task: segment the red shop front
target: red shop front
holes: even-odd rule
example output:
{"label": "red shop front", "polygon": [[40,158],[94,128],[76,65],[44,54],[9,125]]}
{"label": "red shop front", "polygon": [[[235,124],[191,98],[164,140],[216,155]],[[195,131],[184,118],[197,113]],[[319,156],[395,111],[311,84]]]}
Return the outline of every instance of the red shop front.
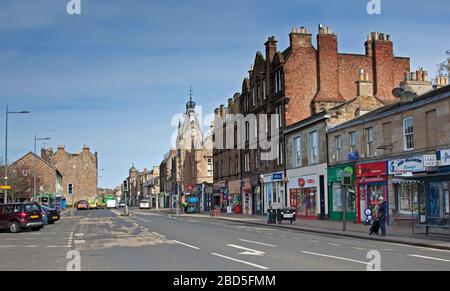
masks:
{"label": "red shop front", "polygon": [[366,218],[364,213],[366,209],[370,208],[373,211],[378,202],[380,196],[382,196],[386,202],[388,201],[387,179],[387,162],[377,162],[361,164],[356,164],[356,195],[357,211],[357,223],[365,222]]}

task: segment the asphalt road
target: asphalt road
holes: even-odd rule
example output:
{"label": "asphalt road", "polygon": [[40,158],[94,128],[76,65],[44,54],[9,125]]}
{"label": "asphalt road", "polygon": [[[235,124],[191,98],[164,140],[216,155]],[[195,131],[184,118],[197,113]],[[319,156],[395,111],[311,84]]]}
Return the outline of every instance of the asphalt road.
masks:
{"label": "asphalt road", "polygon": [[[388,243],[306,233],[289,230],[267,227],[261,227],[214,219],[203,219],[174,216],[156,213],[146,210],[132,210],[132,216],[123,217],[118,210],[77,211],[75,217],[65,217],[54,225],[46,227],[39,232],[27,232],[16,234],[0,232],[0,270],[67,270],[68,265],[73,268],[74,250],[80,254],[80,267],[82,271],[120,270],[195,271],[279,271],[324,270],[365,271],[369,267],[379,268],[383,271],[394,270],[450,270],[450,251],[431,249]],[[378,251],[381,257],[379,263],[368,255],[369,251]]]}

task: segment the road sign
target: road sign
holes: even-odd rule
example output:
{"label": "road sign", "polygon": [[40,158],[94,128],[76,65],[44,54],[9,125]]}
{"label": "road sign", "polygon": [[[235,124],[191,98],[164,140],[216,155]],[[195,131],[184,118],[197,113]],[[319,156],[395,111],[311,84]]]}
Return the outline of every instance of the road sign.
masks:
{"label": "road sign", "polygon": [[0,188],[0,190],[11,190],[12,188],[12,187],[8,185],[9,186],[1,185]]}

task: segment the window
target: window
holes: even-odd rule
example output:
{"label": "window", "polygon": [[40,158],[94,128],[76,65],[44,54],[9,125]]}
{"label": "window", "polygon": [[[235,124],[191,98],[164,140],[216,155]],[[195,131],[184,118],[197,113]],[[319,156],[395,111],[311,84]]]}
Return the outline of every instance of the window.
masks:
{"label": "window", "polygon": [[383,145],[387,147],[389,149],[392,144],[391,127],[391,123],[389,122],[383,124]]}
{"label": "window", "polygon": [[279,93],[283,91],[284,90],[283,85],[283,77],[282,70],[278,70],[275,74],[275,93]]}
{"label": "window", "polygon": [[293,141],[293,151],[292,149],[293,155],[293,164],[296,168],[297,167],[301,166],[301,137],[295,137]]}
{"label": "window", "polygon": [[249,122],[245,122],[245,141],[248,142],[249,142]]}
{"label": "window", "polygon": [[342,142],[341,137],[340,135],[335,137],[336,156],[336,161],[340,161],[341,160],[341,156]]}
{"label": "window", "polygon": [[265,100],[266,98],[266,80],[264,79],[262,83],[262,99]]}
{"label": "window", "polygon": [[350,132],[349,135],[350,153],[351,152],[353,153],[357,151],[356,145],[357,139],[356,132]]}
{"label": "window", "polygon": [[282,165],[283,163],[283,144],[281,141],[278,145],[278,150],[277,165]]}
{"label": "window", "polygon": [[281,105],[276,107],[277,120],[277,124],[279,128],[282,128],[283,126],[283,114],[282,107]]}
{"label": "window", "polygon": [[310,164],[317,163],[318,161],[318,134],[317,130],[310,132],[309,137],[309,162]]}
{"label": "window", "polygon": [[255,87],[253,87],[252,90],[252,105],[254,106],[256,105],[256,101],[255,98],[256,100]]}
{"label": "window", "polygon": [[373,136],[373,127],[368,127],[370,128],[366,128],[366,138],[367,156],[369,156],[369,157],[374,155],[374,151]]}
{"label": "window", "polygon": [[429,147],[433,147],[437,145],[437,135],[436,126],[437,128],[436,121],[436,110],[434,110],[426,112],[426,122],[427,142],[427,146]]}
{"label": "window", "polygon": [[250,157],[249,153],[246,153],[244,157],[245,161],[244,159],[245,172],[249,172],[250,170]]}
{"label": "window", "polygon": [[414,137],[413,132],[414,134],[414,128],[413,119],[412,117],[408,117],[403,120],[404,140],[404,149],[407,150],[413,150],[414,148]]}
{"label": "window", "polygon": [[209,158],[207,160],[207,175],[209,176],[213,176],[213,159]]}

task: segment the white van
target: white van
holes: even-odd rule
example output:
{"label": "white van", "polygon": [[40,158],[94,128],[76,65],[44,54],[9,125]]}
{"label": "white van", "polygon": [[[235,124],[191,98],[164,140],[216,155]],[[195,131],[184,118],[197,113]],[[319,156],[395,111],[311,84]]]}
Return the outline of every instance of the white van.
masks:
{"label": "white van", "polygon": [[150,201],[145,199],[144,199],[140,201],[139,206],[140,209],[150,209]]}

